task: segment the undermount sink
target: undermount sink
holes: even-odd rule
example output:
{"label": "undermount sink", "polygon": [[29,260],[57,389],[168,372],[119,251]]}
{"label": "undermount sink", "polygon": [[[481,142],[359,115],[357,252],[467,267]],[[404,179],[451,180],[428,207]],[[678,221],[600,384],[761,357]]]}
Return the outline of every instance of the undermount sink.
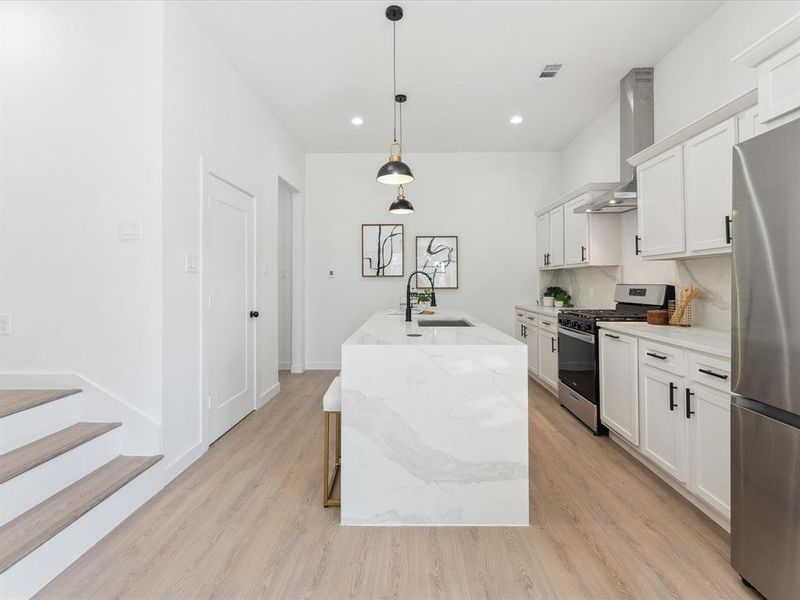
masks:
{"label": "undermount sink", "polygon": [[418,320],[418,325],[421,327],[473,327],[474,325],[463,319],[425,319],[423,320]]}

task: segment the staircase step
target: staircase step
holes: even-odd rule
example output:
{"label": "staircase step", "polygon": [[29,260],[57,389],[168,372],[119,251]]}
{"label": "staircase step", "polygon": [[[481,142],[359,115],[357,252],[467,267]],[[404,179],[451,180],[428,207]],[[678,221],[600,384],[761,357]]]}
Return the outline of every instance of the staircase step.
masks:
{"label": "staircase step", "polygon": [[0,455],[0,484],[9,480],[105,433],[122,425],[118,422],[110,423],[80,422],[40,439],[4,454]]}
{"label": "staircase step", "polygon": [[45,543],[89,511],[163,458],[162,456],[125,456],[121,455],[4,525],[0,529],[0,573],[4,572],[16,563]]}
{"label": "staircase step", "polygon": [[6,389],[0,391],[0,417],[3,417],[50,402],[75,394],[79,393],[83,390],[77,389]]}

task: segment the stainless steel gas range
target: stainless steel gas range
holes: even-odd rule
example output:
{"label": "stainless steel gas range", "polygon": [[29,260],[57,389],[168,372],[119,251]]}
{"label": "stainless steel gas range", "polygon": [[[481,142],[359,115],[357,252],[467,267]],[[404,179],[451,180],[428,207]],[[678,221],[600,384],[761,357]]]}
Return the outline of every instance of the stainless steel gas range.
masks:
{"label": "stainless steel gas range", "polygon": [[648,310],[656,308],[666,308],[668,301],[675,298],[674,286],[662,284],[645,284],[639,285],[617,284],[614,297],[616,308],[595,310],[569,309],[560,311],[558,319],[559,379],[559,402],[582,421],[597,435],[606,434],[607,430],[600,421],[597,327],[599,321],[644,321]]}

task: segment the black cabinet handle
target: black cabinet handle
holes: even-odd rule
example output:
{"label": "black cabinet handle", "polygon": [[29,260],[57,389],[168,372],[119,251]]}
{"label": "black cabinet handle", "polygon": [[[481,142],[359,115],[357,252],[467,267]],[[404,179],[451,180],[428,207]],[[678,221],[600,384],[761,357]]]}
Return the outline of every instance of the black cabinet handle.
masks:
{"label": "black cabinet handle", "polygon": [[552,353],[556,352],[555,339],[556,338],[551,337],[551,353]]}
{"label": "black cabinet handle", "polygon": [[686,418],[690,420],[691,416],[696,412],[691,410],[691,398],[694,394],[687,386],[686,391],[686,407],[685,405],[686,413]]}
{"label": "black cabinet handle", "polygon": [[249,313],[250,318],[256,318],[259,316],[259,312],[254,310]]}
{"label": "black cabinet handle", "polygon": [[732,235],[731,230],[732,218],[726,214],[725,219],[726,242],[726,243],[731,245],[732,239]]}
{"label": "black cabinet handle", "polygon": [[710,370],[700,368],[699,372],[724,380],[728,380],[728,375],[720,374],[714,372]]}
{"label": "black cabinet handle", "polygon": [[549,322],[541,321],[542,325],[549,326],[552,324]]}
{"label": "black cabinet handle", "polygon": [[524,325],[520,325],[521,329],[521,336],[524,338],[528,337],[527,336],[527,329],[525,325],[523,324]]}
{"label": "black cabinet handle", "polygon": [[674,411],[678,404],[674,402],[674,393],[678,386],[671,382],[669,384],[669,405],[670,411]]}
{"label": "black cabinet handle", "polygon": [[635,255],[637,255],[641,254],[640,244],[641,238],[639,235],[635,235]]}
{"label": "black cabinet handle", "polygon": [[663,356],[655,353],[649,352],[647,352],[646,355],[660,360],[666,360],[667,358],[667,356]]}
{"label": "black cabinet handle", "polygon": [[619,336],[617,335],[610,334],[608,333],[604,333],[605,337],[607,337],[615,339],[619,339]]}
{"label": "black cabinet handle", "polygon": [[586,247],[582,245],[581,248],[581,262],[585,262],[586,260]]}

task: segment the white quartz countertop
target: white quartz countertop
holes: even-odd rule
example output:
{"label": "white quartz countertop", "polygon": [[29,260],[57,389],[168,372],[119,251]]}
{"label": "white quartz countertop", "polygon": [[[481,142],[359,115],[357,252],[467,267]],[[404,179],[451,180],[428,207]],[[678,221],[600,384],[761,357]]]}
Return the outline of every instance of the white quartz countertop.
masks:
{"label": "white quartz countertop", "polygon": [[[426,346],[431,345],[454,346],[510,346],[525,345],[511,337],[463,312],[432,309],[436,313],[432,315],[412,315],[412,322],[406,323],[404,314],[396,314],[376,313],[345,341],[343,345],[369,345]],[[427,319],[464,319],[471,323],[474,327],[420,327],[417,322]]]}
{"label": "white quartz countertop", "polygon": [[601,322],[597,325],[602,329],[618,332],[674,345],[701,352],[727,358],[731,357],[731,332],[699,327],[683,327],[652,325],[640,322]]}
{"label": "white quartz countertop", "polygon": [[565,309],[565,307],[560,308],[552,307],[545,307],[537,305],[515,305],[515,308],[526,311],[544,315],[553,316],[557,316],[558,312]]}

